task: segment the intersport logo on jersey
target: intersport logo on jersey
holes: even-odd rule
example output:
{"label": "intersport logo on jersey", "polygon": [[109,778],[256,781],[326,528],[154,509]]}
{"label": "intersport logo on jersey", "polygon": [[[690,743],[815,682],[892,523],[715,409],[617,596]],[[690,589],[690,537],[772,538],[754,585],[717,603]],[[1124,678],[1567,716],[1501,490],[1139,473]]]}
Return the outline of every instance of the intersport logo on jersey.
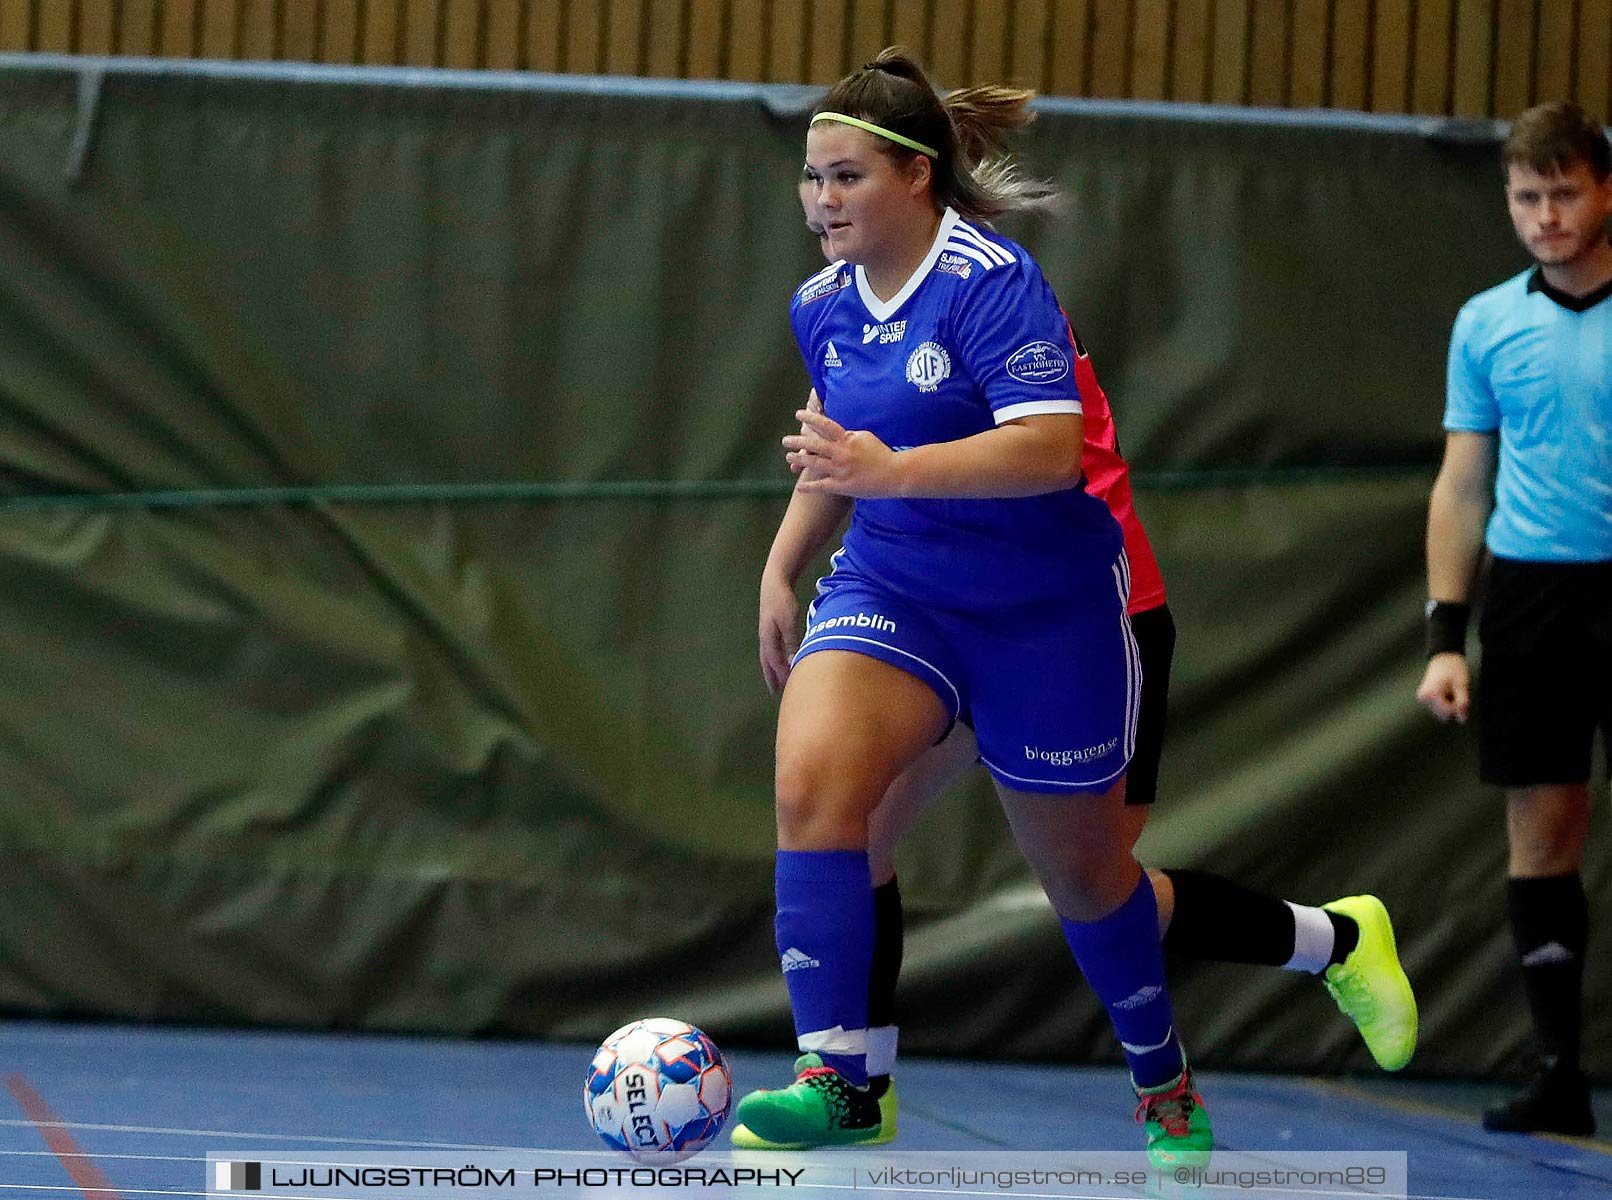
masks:
{"label": "intersport logo on jersey", "polygon": [[901,341],[904,336],[908,322],[902,320],[876,325],[864,324],[862,341],[865,346],[877,340],[880,345]]}

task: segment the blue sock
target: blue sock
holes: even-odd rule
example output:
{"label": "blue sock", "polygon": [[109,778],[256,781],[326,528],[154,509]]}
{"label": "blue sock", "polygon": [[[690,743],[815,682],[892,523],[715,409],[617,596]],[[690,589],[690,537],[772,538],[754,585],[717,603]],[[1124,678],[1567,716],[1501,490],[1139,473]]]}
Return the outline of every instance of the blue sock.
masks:
{"label": "blue sock", "polygon": [[1152,1087],[1173,1081],[1182,1070],[1182,1054],[1175,1033],[1158,930],[1156,898],[1145,870],[1134,892],[1118,909],[1095,922],[1060,921],[1079,967],[1108,1012],[1137,1087]]}
{"label": "blue sock", "polygon": [[776,861],[777,910],[775,934],[801,1051],[818,1053],[824,1062],[857,1085],[867,1084],[867,1004],[874,945],[874,903],[867,852],[859,850],[778,851]]}

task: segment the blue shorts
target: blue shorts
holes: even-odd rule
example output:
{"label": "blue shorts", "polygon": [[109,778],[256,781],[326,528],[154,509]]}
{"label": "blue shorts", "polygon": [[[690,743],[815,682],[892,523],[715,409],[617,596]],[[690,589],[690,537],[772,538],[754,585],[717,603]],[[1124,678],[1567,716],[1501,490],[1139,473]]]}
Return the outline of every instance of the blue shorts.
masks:
{"label": "blue shorts", "polygon": [[862,653],[900,668],[929,684],[953,719],[970,723],[979,741],[981,761],[1000,784],[1024,792],[1102,791],[1123,775],[1134,750],[1141,681],[1139,656],[1126,613],[1128,568],[1122,553],[1113,566],[1113,582],[1058,603],[970,614],[919,605],[853,572],[837,569],[818,583],[819,595],[809,608],[804,640],[793,662],[822,649]]}

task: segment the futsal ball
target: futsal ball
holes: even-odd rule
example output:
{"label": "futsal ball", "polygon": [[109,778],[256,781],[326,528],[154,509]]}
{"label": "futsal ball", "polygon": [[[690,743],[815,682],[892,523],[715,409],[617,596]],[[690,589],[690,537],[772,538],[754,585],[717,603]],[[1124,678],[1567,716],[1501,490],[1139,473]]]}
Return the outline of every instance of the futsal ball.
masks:
{"label": "futsal ball", "polygon": [[731,1077],[723,1056],[708,1036],[693,1026],[675,1019],[648,1018],[625,1025],[606,1038],[592,1060],[583,1089],[584,1108],[596,1132],[607,1145],[643,1161],[674,1162],[697,1152],[717,1136],[731,1111]]}

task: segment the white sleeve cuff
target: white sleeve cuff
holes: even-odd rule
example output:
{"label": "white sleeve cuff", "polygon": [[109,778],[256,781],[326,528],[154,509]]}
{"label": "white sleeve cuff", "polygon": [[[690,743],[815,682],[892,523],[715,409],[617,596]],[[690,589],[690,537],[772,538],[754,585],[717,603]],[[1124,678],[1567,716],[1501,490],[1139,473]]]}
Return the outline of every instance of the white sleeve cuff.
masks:
{"label": "white sleeve cuff", "polygon": [[1080,400],[1064,399],[1027,402],[1008,405],[993,411],[994,422],[999,425],[1009,421],[1033,415],[1054,414],[1082,414],[1083,410]]}

